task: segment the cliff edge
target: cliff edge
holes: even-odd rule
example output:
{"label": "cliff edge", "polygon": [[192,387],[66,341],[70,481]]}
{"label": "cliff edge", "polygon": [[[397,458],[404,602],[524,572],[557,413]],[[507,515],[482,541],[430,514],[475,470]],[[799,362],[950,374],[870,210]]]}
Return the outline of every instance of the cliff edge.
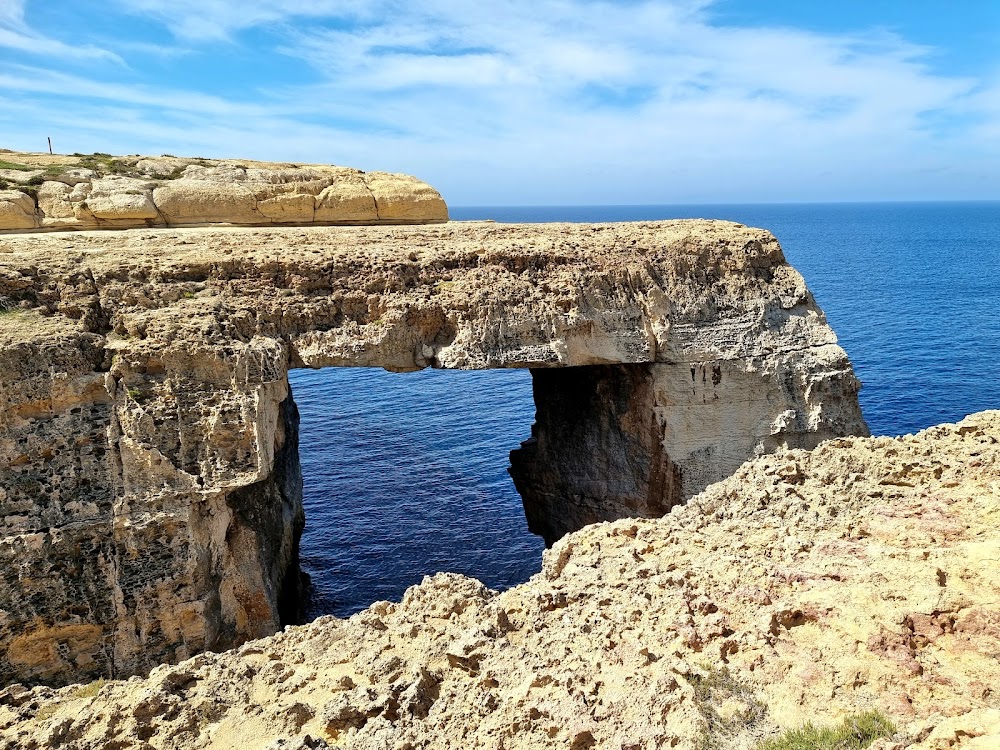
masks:
{"label": "cliff edge", "polygon": [[163,229],[0,235],[0,583],[0,680],[55,684],[98,677],[121,677],[270,634],[294,619],[298,592],[297,544],[303,521],[296,407],[286,376],[295,367],[375,366],[393,370],[520,367],[532,370],[537,421],[511,462],[530,527],[550,544],[589,523],[627,517],[659,517],[753,457],[787,447],[810,448],[831,437],[868,433],[857,400],[859,382],[815,300],[770,233],[726,221],[677,221],[627,224],[502,225],[485,222],[415,226]]}
{"label": "cliff edge", "polygon": [[986,412],[909,437],[832,439],[811,452],[792,450],[757,458],[662,518],[598,524],[567,536],[545,553],[543,571],[525,584],[499,594],[468,578],[441,573],[408,590],[400,603],[380,602],[346,621],[328,617],[222,654],[204,654],[177,666],[156,668],[148,679],[29,691],[17,685],[0,692],[0,737],[5,748],[63,747],[74,750],[180,748],[504,748],[511,750],[546,748],[754,748],[759,740],[809,720],[823,727],[872,708],[881,711],[897,729],[873,746],[885,750],[987,750],[1000,744],[1000,576],[1000,412]]}
{"label": "cliff edge", "polygon": [[447,208],[438,191],[410,175],[372,172],[337,166],[159,156],[55,155],[0,150],[0,231],[91,229],[114,229],[162,226],[324,224],[394,224],[443,222],[448,220]]}

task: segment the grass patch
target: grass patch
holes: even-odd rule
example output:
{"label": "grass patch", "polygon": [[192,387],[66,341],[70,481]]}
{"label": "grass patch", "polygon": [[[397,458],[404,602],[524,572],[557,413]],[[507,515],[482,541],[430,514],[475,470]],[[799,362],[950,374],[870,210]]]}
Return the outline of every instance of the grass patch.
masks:
{"label": "grass patch", "polygon": [[[39,186],[44,180],[60,177],[69,169],[82,168],[93,170],[97,177],[112,175],[163,180],[174,180],[182,177],[186,167],[193,163],[203,167],[212,166],[212,162],[201,157],[197,157],[167,171],[147,174],[136,168],[135,164],[103,152],[96,152],[92,154],[82,154],[77,152],[70,155],[78,161],[71,163],[32,166],[0,159],[0,168],[22,172],[42,171],[43,174],[29,178],[23,183],[29,187]],[[0,189],[6,189],[4,185],[16,189],[19,183],[9,180],[0,180]],[[177,158],[170,155],[163,155],[168,158]]]}
{"label": "grass patch", "polygon": [[141,390],[137,388],[128,388],[127,391],[128,396],[134,401],[141,404],[141,403],[145,402],[146,398],[145,394]]}
{"label": "grass patch", "polygon": [[38,167],[11,162],[4,160],[0,160],[0,169],[29,172],[39,169]]}
{"label": "grass patch", "polygon": [[153,172],[148,176],[153,179],[164,180],[174,180],[183,176],[184,171],[189,165],[186,164],[175,167],[170,172]]}
{"label": "grass patch", "polygon": [[868,747],[877,739],[893,736],[897,731],[896,727],[879,711],[870,711],[846,717],[839,726],[819,728],[809,722],[800,728],[786,731],[779,737],[767,740],[758,745],[757,750],[861,750]]}
{"label": "grass patch", "polygon": [[89,683],[78,686],[71,695],[71,699],[90,698],[96,696],[99,691],[107,684],[107,680],[103,678],[99,678]]}
{"label": "grass patch", "polygon": [[65,696],[61,696],[51,703],[42,707],[35,713],[33,720],[37,722],[47,721],[53,717],[64,704],[68,701],[95,697],[108,682],[105,678],[100,678],[88,683],[78,685],[69,690]]}
{"label": "grass patch", "polygon": [[76,165],[68,164],[28,165],[0,160],[0,169],[10,170],[22,172],[31,172],[40,171],[43,173],[26,179],[23,184],[32,185],[39,185],[48,178],[53,178],[62,175],[68,169]]}
{"label": "grass patch", "polygon": [[96,152],[92,155],[79,157],[79,162],[77,166],[91,169],[100,176],[108,174],[125,175],[134,176],[136,173],[133,167],[122,161],[108,154],[100,152]]}
{"label": "grass patch", "polygon": [[[705,675],[695,675],[691,678],[698,710],[706,720],[707,727],[698,740],[697,750],[720,750],[731,745],[733,739],[741,735],[759,732],[768,723],[767,708],[758,698],[750,685],[731,673],[727,667],[717,668],[707,666]],[[724,717],[718,710],[726,702],[735,702],[743,707]]]}

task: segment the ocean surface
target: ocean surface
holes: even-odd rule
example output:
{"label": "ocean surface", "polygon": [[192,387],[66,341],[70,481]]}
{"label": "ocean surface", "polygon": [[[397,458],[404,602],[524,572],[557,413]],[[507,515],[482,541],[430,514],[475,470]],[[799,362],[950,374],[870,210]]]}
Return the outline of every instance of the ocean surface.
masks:
{"label": "ocean surface", "polygon": [[[438,570],[476,576],[492,588],[505,588],[525,580],[540,568],[541,540],[527,532],[520,500],[506,472],[509,451],[529,436],[534,412],[528,371],[386,373],[378,369],[293,370],[290,381],[302,416],[300,447],[304,475],[307,524],[302,541],[302,564],[314,582],[308,615],[349,615],[380,599],[398,600],[406,588]],[[1000,405],[1000,203],[942,203],[564,207],[451,207],[455,220],[492,219],[501,222],[585,222],[701,218],[726,219],[771,230],[780,241],[788,260],[802,273],[864,383],[860,402],[873,434],[899,435]]]}

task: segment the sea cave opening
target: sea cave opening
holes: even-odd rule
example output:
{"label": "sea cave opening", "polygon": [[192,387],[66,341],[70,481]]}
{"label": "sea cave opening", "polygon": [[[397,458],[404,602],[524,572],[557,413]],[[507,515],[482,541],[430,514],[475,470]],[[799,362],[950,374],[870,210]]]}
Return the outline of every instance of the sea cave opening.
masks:
{"label": "sea cave opening", "polygon": [[429,369],[408,373],[391,373],[379,368],[334,368],[292,370],[289,378],[300,415],[299,445],[306,524],[300,543],[300,566],[311,578],[303,614],[310,620],[324,614],[348,616],[379,600],[399,600],[405,589],[430,574],[445,571],[474,576],[491,588],[504,589],[524,581],[540,569],[544,541],[528,530],[521,499],[508,473],[508,454],[530,435],[535,409],[530,371],[514,369],[463,371]]}

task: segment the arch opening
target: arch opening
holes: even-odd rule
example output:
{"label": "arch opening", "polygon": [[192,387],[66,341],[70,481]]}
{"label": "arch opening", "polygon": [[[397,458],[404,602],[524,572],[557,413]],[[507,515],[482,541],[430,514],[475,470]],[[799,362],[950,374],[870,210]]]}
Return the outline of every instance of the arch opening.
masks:
{"label": "arch opening", "polygon": [[508,473],[508,453],[526,437],[534,418],[531,377],[527,370],[456,371],[427,369],[408,373],[393,373],[377,368],[332,368],[290,371],[289,379],[300,416],[299,444],[306,523],[299,545],[300,567],[311,579],[305,590],[303,613],[307,620],[326,613],[345,617],[379,600],[398,600],[405,589],[429,574],[446,571],[474,576],[492,588],[504,589],[523,581],[539,570],[544,541],[529,531],[519,495]]}

